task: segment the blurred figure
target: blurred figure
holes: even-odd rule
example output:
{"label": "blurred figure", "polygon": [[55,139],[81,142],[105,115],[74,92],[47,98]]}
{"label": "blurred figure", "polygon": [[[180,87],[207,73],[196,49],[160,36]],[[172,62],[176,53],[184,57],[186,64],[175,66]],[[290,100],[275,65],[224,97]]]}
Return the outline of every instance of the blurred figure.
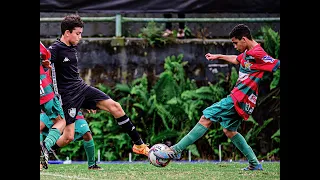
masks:
{"label": "blurred figure", "polygon": [[[179,27],[177,33],[177,38],[184,38],[185,36],[184,27],[185,29],[185,22],[179,22]],[[166,29],[163,35],[163,37],[167,37],[173,34],[172,26],[172,22],[166,22],[165,25]],[[167,13],[163,15],[165,16],[163,17],[168,18],[172,18],[172,14],[171,13]],[[178,18],[185,18],[185,14],[183,13],[178,13]]]}
{"label": "blurred figure", "polygon": [[[92,133],[86,120],[85,119],[83,114],[81,110],[79,110],[77,116],[76,115],[75,127],[75,131],[74,138],[73,142],[77,140],[83,140],[83,146],[87,156],[87,162],[89,171],[90,170],[102,170],[102,168],[96,164],[95,155],[95,146],[93,138],[91,133]],[[40,116],[40,141],[42,141],[43,137],[43,135],[47,136],[48,135],[48,131],[52,128],[53,124],[53,121],[49,119],[47,115],[45,113],[41,113]],[[60,148],[56,143],[51,149],[52,153],[53,152],[59,148]],[[41,166],[40,164],[40,168],[41,170]]]}
{"label": "blurred figure", "polygon": [[[40,42],[40,113],[43,111],[47,115],[49,119],[53,121],[53,125],[49,132],[47,137],[42,141],[40,141],[40,170],[43,168],[48,169],[48,160],[49,154],[47,150],[51,148],[57,141],[61,137],[61,133],[62,133],[66,125],[65,116],[61,104],[59,97],[55,92],[54,80],[56,80],[51,76],[55,73],[50,70],[52,67],[50,62],[51,56],[51,52]],[[46,71],[45,68],[50,69]]]}

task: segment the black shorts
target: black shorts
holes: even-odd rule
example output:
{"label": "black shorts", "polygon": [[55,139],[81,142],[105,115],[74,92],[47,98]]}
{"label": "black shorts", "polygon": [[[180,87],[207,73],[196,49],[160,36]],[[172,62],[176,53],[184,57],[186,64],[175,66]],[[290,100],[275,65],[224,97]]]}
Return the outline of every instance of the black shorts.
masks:
{"label": "black shorts", "polygon": [[80,108],[89,109],[96,109],[96,103],[102,100],[106,100],[111,98],[106,94],[100,90],[94,87],[87,85],[86,86],[76,90],[70,91],[64,94],[61,94],[62,100],[62,104],[63,110],[65,115],[66,125],[74,123],[76,119],[76,116]]}

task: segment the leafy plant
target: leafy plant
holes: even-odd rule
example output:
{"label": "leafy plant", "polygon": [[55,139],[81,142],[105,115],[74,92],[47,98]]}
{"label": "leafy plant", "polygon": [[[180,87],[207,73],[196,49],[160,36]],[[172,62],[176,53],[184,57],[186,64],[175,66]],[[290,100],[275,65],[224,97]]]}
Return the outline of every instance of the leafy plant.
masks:
{"label": "leafy plant", "polygon": [[172,39],[172,37],[164,37],[162,36],[164,27],[162,26],[164,25],[159,25],[155,22],[153,21],[151,21],[147,23],[147,26],[141,29],[141,33],[138,34],[138,37],[143,38],[146,40],[151,47],[161,47],[175,40],[176,39]]}
{"label": "leafy plant", "polygon": [[[268,26],[263,26],[261,29],[262,34],[263,36],[264,42],[263,46],[266,52],[271,56],[276,59],[278,59],[280,55],[280,37],[279,33],[274,31],[273,29]],[[272,81],[270,85],[270,89],[272,89],[278,86],[280,79],[280,72],[278,69],[273,75]]]}

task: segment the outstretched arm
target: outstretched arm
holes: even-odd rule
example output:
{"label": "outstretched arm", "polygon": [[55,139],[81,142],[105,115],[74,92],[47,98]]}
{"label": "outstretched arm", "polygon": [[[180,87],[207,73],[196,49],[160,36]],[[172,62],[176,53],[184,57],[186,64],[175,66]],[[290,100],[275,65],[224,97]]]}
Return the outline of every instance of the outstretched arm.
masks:
{"label": "outstretched arm", "polygon": [[233,64],[239,64],[239,63],[236,58],[237,58],[237,55],[229,55],[215,54],[207,53],[205,56],[207,60],[213,60],[220,59],[224,60]]}

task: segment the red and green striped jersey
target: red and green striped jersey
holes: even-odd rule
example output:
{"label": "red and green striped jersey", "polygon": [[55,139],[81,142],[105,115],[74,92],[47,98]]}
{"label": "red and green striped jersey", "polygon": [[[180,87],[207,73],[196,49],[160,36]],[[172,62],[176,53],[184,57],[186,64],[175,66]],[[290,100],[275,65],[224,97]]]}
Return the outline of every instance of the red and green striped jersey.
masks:
{"label": "red and green striped jersey", "polygon": [[244,52],[237,56],[237,60],[240,65],[239,72],[239,76],[235,86],[230,95],[234,102],[235,108],[239,115],[246,121],[252,113],[255,107],[258,94],[258,88],[261,80],[265,72],[275,72],[280,65],[280,61],[269,56],[263,49],[259,43],[254,48]]}
{"label": "red and green striped jersey", "polygon": [[41,105],[49,101],[54,98],[54,92],[52,86],[52,80],[49,73],[45,71],[42,65],[42,60],[46,59],[50,59],[50,51],[48,51],[44,45],[40,42],[40,105]]}

